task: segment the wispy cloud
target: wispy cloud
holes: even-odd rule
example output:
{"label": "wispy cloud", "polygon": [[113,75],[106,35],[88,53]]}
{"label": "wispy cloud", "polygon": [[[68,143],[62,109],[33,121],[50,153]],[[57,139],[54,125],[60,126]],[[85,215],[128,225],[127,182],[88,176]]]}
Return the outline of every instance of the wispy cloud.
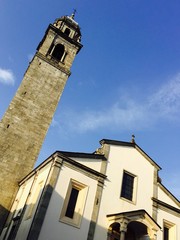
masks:
{"label": "wispy cloud", "polygon": [[[146,117],[143,115],[146,110],[144,106],[140,106],[136,104],[132,101],[124,102],[124,107],[122,107],[122,101],[121,104],[118,102],[106,109],[77,113],[76,113],[72,111],[67,113],[68,117],[66,118],[66,123],[71,129],[71,130],[83,132],[88,131],[90,131],[107,127],[112,130],[116,128],[120,130],[124,129],[128,129],[135,128],[138,121],[142,122],[140,123],[144,125],[147,124],[148,119],[146,119],[146,122],[142,121],[142,120]],[[70,123],[67,119],[72,119]]]}
{"label": "wispy cloud", "polygon": [[63,114],[62,120],[61,124],[66,128],[66,131],[70,130],[72,131],[79,132],[94,131],[98,129],[102,129],[108,127],[108,129],[119,131],[126,130],[131,130],[144,129],[151,126],[155,125],[159,120],[174,120],[178,118],[180,111],[180,74],[177,74],[176,76],[155,91],[142,102],[139,102],[135,99],[125,96],[121,96],[115,103],[108,107],[100,109],[90,110],[92,111],[76,112],[71,110],[67,110]]}
{"label": "wispy cloud", "polygon": [[14,85],[15,81],[15,79],[14,75],[12,71],[8,69],[4,69],[0,68],[0,82],[7,85]]}
{"label": "wispy cloud", "polygon": [[149,101],[150,108],[158,112],[161,117],[170,118],[176,118],[178,113],[180,109],[180,73],[173,78],[159,89],[159,90],[152,95],[150,100]]}

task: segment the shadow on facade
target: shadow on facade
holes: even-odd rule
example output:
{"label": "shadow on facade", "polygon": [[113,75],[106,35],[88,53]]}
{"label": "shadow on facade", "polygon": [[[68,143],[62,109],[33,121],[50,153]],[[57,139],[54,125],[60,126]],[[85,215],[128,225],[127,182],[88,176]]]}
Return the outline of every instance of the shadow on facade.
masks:
{"label": "shadow on facade", "polygon": [[4,207],[1,205],[0,206],[0,234],[4,226],[4,224],[9,214],[9,210],[8,210]]}
{"label": "shadow on facade", "polygon": [[[31,204],[25,204],[23,208],[16,210],[10,217],[8,225],[4,228],[3,233],[0,238],[2,240],[27,240],[42,240],[46,239],[55,240],[67,240],[72,239],[93,240],[94,236],[95,228],[97,231],[96,239],[111,240],[117,240],[121,239],[121,225],[116,222],[109,224],[106,229],[99,225],[98,226],[93,222],[89,219],[82,216],[86,216],[89,210],[85,206],[83,215],[79,215],[75,211],[76,217],[81,219],[79,227],[75,226],[74,227],[70,220],[70,224],[62,222],[61,217],[62,207],[64,203],[64,199],[56,192],[52,190],[54,189],[49,185],[47,185],[42,192],[39,200]],[[132,221],[127,227],[127,234],[124,233],[124,240],[146,240],[150,239],[147,232],[147,227],[143,224],[138,222]]]}

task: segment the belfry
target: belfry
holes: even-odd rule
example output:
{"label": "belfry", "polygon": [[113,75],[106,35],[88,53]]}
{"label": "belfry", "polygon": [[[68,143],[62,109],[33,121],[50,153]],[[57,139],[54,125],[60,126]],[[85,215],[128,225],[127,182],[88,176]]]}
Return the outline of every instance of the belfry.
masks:
{"label": "belfry", "polygon": [[43,38],[37,48],[37,50],[24,75],[22,82],[0,123],[0,195],[0,229],[1,229],[7,216],[15,196],[18,189],[18,182],[28,173],[32,170],[36,161],[46,134],[68,78],[71,74],[70,69],[76,55],[82,47],[81,42],[81,34],[79,25],[74,19],[74,13],[70,16],[66,16],[56,19],[54,23],[49,25]]}

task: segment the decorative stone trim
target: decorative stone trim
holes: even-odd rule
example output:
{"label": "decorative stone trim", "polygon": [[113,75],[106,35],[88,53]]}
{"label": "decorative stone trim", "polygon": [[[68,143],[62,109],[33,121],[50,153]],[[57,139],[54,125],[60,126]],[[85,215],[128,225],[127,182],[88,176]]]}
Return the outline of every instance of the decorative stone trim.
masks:
{"label": "decorative stone trim", "polygon": [[180,217],[180,209],[172,206],[162,201],[155,198],[152,198],[153,202],[153,205],[156,204],[158,208],[159,208],[167,212],[169,212],[174,215]]}

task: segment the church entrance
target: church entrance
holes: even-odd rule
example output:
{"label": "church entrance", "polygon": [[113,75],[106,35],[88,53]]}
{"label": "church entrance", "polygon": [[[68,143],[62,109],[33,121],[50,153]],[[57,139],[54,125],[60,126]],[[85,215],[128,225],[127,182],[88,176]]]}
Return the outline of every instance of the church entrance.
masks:
{"label": "church entrance", "polygon": [[120,223],[116,222],[115,222],[109,226],[108,235],[107,240],[122,240],[120,239],[127,240],[150,240],[150,239],[147,232],[147,226],[142,223],[134,221],[131,221],[127,226],[127,231],[122,238],[121,234],[122,235],[120,230],[121,228]]}
{"label": "church entrance", "polygon": [[157,231],[159,231],[160,227],[148,213],[144,210],[135,210],[135,211],[116,213],[107,215],[107,219],[109,220],[109,226],[107,236],[107,240],[156,240],[157,235]]}

